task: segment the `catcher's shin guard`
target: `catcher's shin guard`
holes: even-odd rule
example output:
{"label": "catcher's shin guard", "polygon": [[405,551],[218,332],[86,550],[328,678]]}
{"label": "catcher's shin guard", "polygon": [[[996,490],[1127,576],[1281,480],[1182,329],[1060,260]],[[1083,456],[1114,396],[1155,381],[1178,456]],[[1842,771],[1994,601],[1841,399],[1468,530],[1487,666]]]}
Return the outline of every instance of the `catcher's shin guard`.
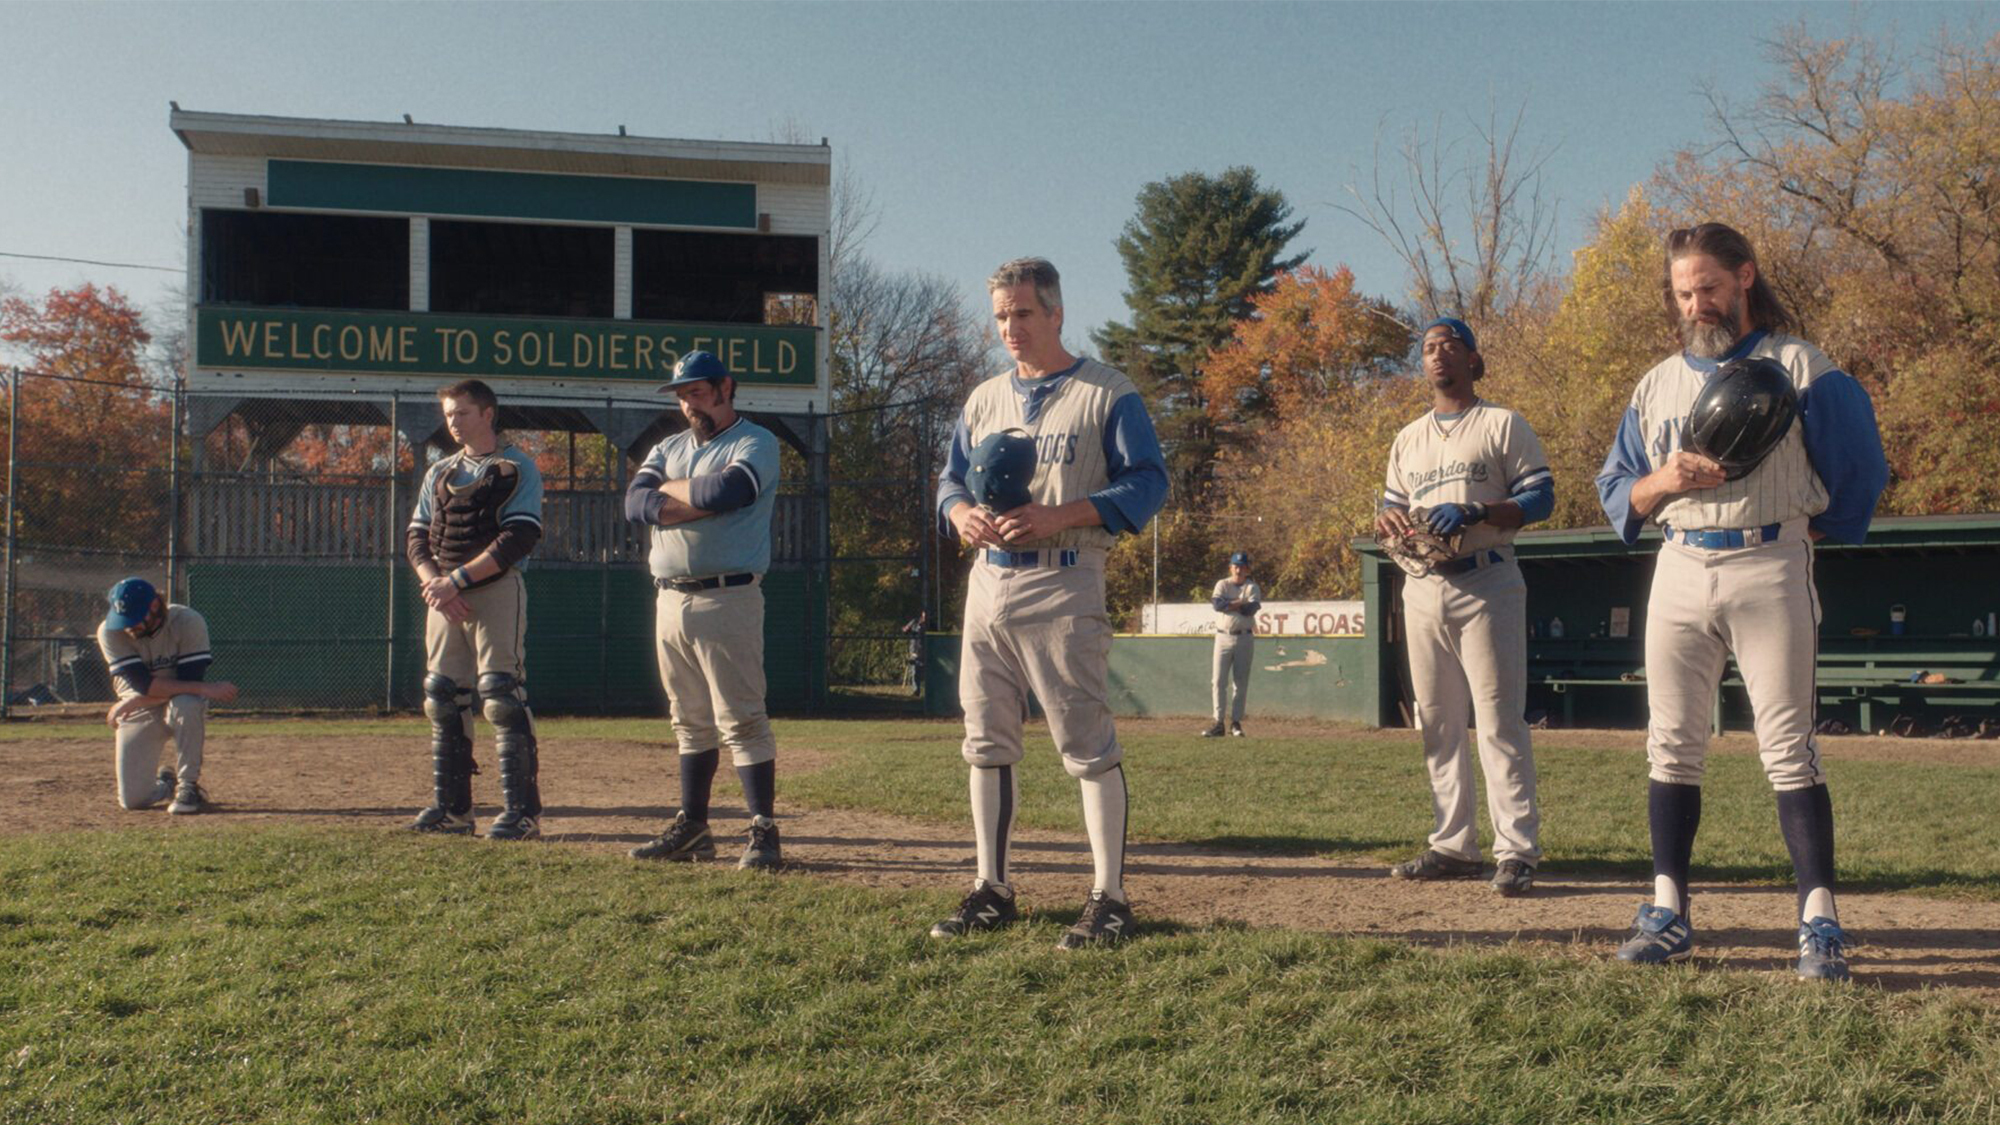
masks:
{"label": "catcher's shin guard", "polygon": [[471,693],[460,688],[448,677],[433,673],[424,678],[425,710],[433,725],[434,798],[432,806],[421,813],[412,828],[433,831],[469,831],[472,806],[471,776],[476,771],[470,739],[465,732],[463,714]]}
{"label": "catcher's shin guard", "polygon": [[485,716],[495,729],[496,754],[500,765],[500,780],[505,809],[489,829],[489,836],[516,838],[539,834],[538,824],[542,809],[538,781],[538,753],[530,716],[517,680],[506,673],[487,673],[480,676],[479,687]]}

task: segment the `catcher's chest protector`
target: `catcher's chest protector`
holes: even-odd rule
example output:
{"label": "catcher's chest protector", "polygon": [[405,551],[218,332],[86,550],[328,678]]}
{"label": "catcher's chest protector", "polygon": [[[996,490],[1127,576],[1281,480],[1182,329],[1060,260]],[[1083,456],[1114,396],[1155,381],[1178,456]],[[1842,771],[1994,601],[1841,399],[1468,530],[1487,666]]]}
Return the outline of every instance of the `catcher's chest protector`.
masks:
{"label": "catcher's chest protector", "polygon": [[438,565],[447,570],[463,565],[479,555],[500,533],[499,512],[519,486],[519,468],[503,457],[496,456],[472,482],[456,487],[449,483],[453,471],[448,469],[439,473],[433,503],[438,515],[431,532],[431,548]]}

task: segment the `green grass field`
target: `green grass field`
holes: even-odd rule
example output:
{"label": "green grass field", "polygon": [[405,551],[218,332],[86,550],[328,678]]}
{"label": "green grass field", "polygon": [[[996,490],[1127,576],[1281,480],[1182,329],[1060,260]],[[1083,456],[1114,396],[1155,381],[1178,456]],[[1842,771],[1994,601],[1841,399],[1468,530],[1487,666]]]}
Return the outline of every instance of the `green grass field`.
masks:
{"label": "green grass field", "polygon": [[[942,1122],[1989,1121],[2000,1115],[2000,1008],[1984,995],[1804,987],[1776,975],[1711,970],[1634,973],[1612,963],[1527,947],[1433,949],[1281,931],[1158,925],[1118,950],[1063,956],[1050,949],[1065,912],[1000,935],[947,945],[922,936],[957,891],[888,894],[803,877],[756,878],[725,869],[638,868],[612,854],[552,846],[482,847],[375,832],[247,825],[189,834],[155,822],[134,831],[0,837],[0,1122]],[[1429,811],[1409,745],[1380,737],[1261,739],[1249,749],[1154,733],[1131,743],[1132,784],[1145,835],[1287,851],[1398,854],[1422,838]],[[1844,870],[1885,888],[1992,899],[1999,845],[1978,818],[1998,797],[1992,770],[1843,761],[1834,768]],[[965,812],[952,723],[782,723],[781,744],[813,747],[829,764],[785,780],[783,798],[959,823]],[[1539,751],[1551,864],[1644,874],[1643,765],[1635,754],[1554,744]],[[1754,758],[1716,758],[1697,878],[1777,881],[1789,873]],[[1024,774],[1023,823],[1075,830],[1074,790],[1044,744]],[[349,724],[227,723],[229,732],[411,738],[421,722]],[[659,739],[659,722],[560,721],[543,736]]]}

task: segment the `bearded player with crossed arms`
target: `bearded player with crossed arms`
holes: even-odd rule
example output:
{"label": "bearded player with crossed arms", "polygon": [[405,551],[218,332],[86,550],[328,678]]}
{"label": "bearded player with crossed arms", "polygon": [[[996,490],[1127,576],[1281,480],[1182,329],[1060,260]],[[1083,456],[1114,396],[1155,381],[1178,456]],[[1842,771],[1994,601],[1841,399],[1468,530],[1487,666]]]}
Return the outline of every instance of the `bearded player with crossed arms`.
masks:
{"label": "bearded player with crossed arms", "polygon": [[[1694,838],[1698,829],[1711,700],[1728,655],[1734,654],[1749,696],[1763,769],[1776,792],[1779,823],[1798,878],[1800,978],[1845,981],[1847,939],[1835,913],[1833,812],[1813,728],[1819,605],[1813,579],[1813,542],[1862,543],[1888,475],[1871,403],[1861,386],[1815,347],[1789,332],[1794,323],[1759,268],[1747,238],[1721,223],[1673,231],[1667,245],[1663,287],[1667,312],[1679,327],[1684,350],[1658,364],[1640,380],[1596,483],[1603,508],[1625,543],[1634,543],[1646,521],[1659,524],[1663,537],[1647,607],[1644,644],[1648,702],[1649,814],[1655,875],[1654,901],[1639,908],[1634,934],[1617,952],[1622,961],[1657,964],[1687,959],[1693,948],[1688,882]],[[1771,360],[1780,390],[1796,402],[1797,419],[1754,465],[1729,465],[1688,447],[1690,410],[1706,399],[1706,384]]]}
{"label": "bearded player with crossed arms", "polygon": [[[1129,933],[1133,921],[1122,883],[1127,805],[1121,753],[1106,695],[1111,629],[1105,609],[1104,564],[1117,533],[1136,533],[1154,516],[1166,496],[1167,478],[1151,419],[1135,386],[1122,372],[1068,353],[1060,340],[1063,312],[1059,275],[1046,259],[1028,258],[1005,263],[988,281],[996,327],[1017,368],[987,380],[972,392],[955,429],[938,491],[938,514],[962,542],[977,549],[965,608],[959,684],[978,868],[974,887],[957,912],[931,928],[940,939],[999,928],[1019,918],[1006,866],[1029,693],[1041,702],[1066,770],[1079,781],[1095,880],[1077,923],[1064,934],[1058,948],[1075,949],[1115,942]],[[968,474],[985,467],[997,448],[1008,462],[1025,452],[1026,501],[991,511],[967,487]]]}

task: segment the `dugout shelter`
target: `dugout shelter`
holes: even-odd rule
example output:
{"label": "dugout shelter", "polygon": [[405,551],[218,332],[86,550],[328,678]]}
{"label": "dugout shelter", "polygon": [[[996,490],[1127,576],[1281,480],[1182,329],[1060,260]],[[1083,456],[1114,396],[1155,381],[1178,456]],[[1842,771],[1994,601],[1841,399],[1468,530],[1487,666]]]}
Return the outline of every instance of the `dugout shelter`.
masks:
{"label": "dugout shelter", "polygon": [[[1885,733],[1902,717],[1911,733],[1936,733],[1955,717],[1973,723],[2000,715],[2000,640],[1991,629],[2000,619],[2000,590],[1992,577],[2000,566],[2000,514],[1877,517],[1863,546],[1822,543],[1813,550],[1813,571],[1822,609],[1818,638],[1816,715],[1859,733]],[[1646,602],[1662,537],[1651,527],[1630,547],[1607,528],[1522,531],[1514,544],[1528,590],[1528,710],[1557,726],[1644,728],[1646,722],[1644,630]],[[1409,726],[1410,693],[1400,611],[1401,572],[1369,537],[1352,542],[1363,557],[1364,597],[1371,635],[1373,713],[1364,720],[1380,726]],[[1717,731],[1747,732],[1753,719],[1739,670],[1731,659],[1716,687],[1712,720]]]}
{"label": "dugout shelter", "polygon": [[[192,112],[173,107],[169,124],[187,151],[189,325],[181,426],[190,451],[167,568],[175,589],[208,615],[214,646],[249,697],[280,706],[415,706],[421,673],[422,611],[400,553],[401,534],[426,465],[450,448],[434,390],[472,376],[494,386],[507,432],[536,435],[538,453],[572,469],[546,492],[543,539],[530,565],[529,677],[538,707],[560,710],[655,710],[657,705],[645,531],[622,521],[622,487],[654,442],[685,425],[671,397],[656,392],[680,353],[713,351],[737,379],[737,406],[789,445],[766,590],[772,706],[811,706],[824,693],[828,360],[825,333],[831,162],[830,147],[577,133]],[[288,448],[373,427],[392,435],[379,476],[302,472]]]}

